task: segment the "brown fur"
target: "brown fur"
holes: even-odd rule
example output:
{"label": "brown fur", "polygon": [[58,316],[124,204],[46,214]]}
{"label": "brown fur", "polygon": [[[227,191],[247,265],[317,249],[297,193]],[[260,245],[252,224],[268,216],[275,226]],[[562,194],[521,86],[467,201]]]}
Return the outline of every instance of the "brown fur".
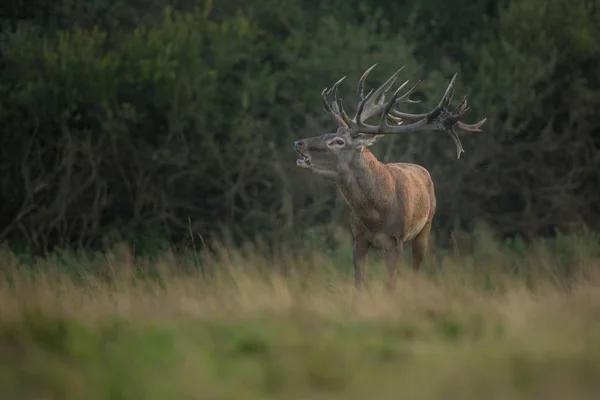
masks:
{"label": "brown fur", "polygon": [[367,259],[368,250],[372,248],[387,252],[386,262],[389,276],[388,289],[394,289],[397,277],[397,267],[407,242],[412,242],[413,266],[414,270],[418,270],[427,250],[432,221],[436,210],[436,200],[433,183],[428,171],[419,165],[407,163],[381,163],[367,148],[363,148],[352,161],[350,168],[337,185],[351,209],[351,227],[354,249],[355,282],[357,286],[363,283]]}

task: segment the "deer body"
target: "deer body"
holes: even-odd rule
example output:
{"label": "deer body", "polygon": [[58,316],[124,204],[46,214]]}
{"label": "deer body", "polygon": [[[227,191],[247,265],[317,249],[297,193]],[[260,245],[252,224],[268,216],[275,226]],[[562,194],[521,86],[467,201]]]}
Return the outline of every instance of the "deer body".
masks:
{"label": "deer body", "polygon": [[[375,249],[397,254],[395,259],[387,260],[395,265],[388,265],[389,274],[394,274],[397,263],[401,257],[406,243],[412,241],[413,269],[418,270],[428,245],[428,238],[436,208],[436,201],[433,182],[427,170],[419,165],[407,163],[381,163],[367,148],[363,148],[350,162],[348,166],[342,169],[337,185],[346,202],[351,207],[351,218],[350,223],[354,244],[358,251],[355,258],[355,282],[358,286],[364,278],[368,249]],[[390,289],[396,282],[389,282]]]}
{"label": "deer body", "polygon": [[[454,130],[455,125],[465,130],[478,131],[486,119],[472,125],[463,124],[458,119],[467,111],[465,98],[459,106],[456,113],[449,112],[446,108],[452,98],[455,75],[437,107],[427,114],[407,114],[391,108],[398,103],[415,103],[409,97],[416,85],[401,97],[398,93],[408,81],[399,88],[388,103],[384,103],[385,95],[398,76],[400,70],[375,91],[363,96],[364,81],[374,66],[364,73],[358,84],[359,103],[357,112],[353,120],[348,117],[337,97],[337,87],[341,80],[336,83],[332,89],[323,91],[324,107],[338,123],[338,132],[295,141],[294,147],[300,157],[296,162],[299,167],[334,180],[351,211],[351,228],[353,240],[353,255],[356,286],[361,286],[364,280],[368,251],[372,249],[383,250],[386,254],[386,263],[389,277],[388,289],[393,290],[397,279],[397,268],[407,242],[412,242],[413,269],[418,270],[427,249],[432,223],[436,210],[435,190],[430,174],[424,167],[409,163],[381,163],[367,147],[386,134],[399,134],[434,129],[446,131],[451,135],[457,147],[458,157],[463,150],[458,136]],[[379,126],[367,125],[362,121],[381,114]],[[329,105],[326,96],[333,91],[333,101]],[[403,121],[415,121],[409,125],[402,125]]]}

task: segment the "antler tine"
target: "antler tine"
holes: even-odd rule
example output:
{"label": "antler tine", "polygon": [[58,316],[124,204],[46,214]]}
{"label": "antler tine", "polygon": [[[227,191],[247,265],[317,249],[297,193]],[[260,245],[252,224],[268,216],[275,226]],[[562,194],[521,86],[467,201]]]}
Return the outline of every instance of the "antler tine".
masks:
{"label": "antler tine", "polygon": [[364,99],[363,96],[364,84],[370,73],[376,66],[377,64],[375,63],[365,71],[359,80],[357,86],[357,93],[358,103],[359,103]]}
{"label": "antler tine", "polygon": [[332,111],[327,101],[327,96],[329,93],[329,91],[327,87],[321,92],[322,100],[322,106],[325,111],[329,113],[333,112]]}
{"label": "antler tine", "polygon": [[374,92],[373,88],[367,95],[367,96],[360,101],[358,107],[355,118],[355,122],[362,123],[362,115],[366,102],[370,99]]}
{"label": "antler tine", "polygon": [[456,109],[460,115],[462,115],[466,113],[466,110],[467,112],[469,108],[467,106],[467,96],[465,95],[458,106],[457,105]]}
{"label": "antler tine", "polygon": [[448,132],[452,139],[456,147],[457,153],[457,159],[459,159],[462,152],[463,154],[464,150],[464,149],[461,142],[459,137],[453,126],[451,126],[447,132]]}
{"label": "antler tine", "polygon": [[333,94],[333,103],[336,108],[336,113],[344,122],[345,126],[349,126],[351,122],[350,118],[345,111],[343,107],[343,103],[342,98],[338,96],[338,89],[339,85],[346,77],[342,77],[332,88]]}
{"label": "antler tine", "polygon": [[[335,83],[332,88],[322,92],[323,97],[325,106],[328,108],[328,112],[333,116],[339,126],[345,129],[349,129],[349,124],[346,122],[350,120],[343,110],[341,100],[338,96],[338,87],[341,83],[346,77],[344,76]],[[331,94],[331,107],[327,102],[326,96]]]}
{"label": "antler tine", "polygon": [[473,124],[466,124],[460,121],[457,121],[456,124],[459,128],[465,131],[476,132],[480,132],[482,131],[481,126],[486,122],[487,118],[483,118],[483,119]]}
{"label": "antler tine", "polygon": [[458,72],[456,72],[453,76],[442,98],[434,110],[438,112],[447,107],[450,103],[453,97],[454,93],[454,88]]}
{"label": "antler tine", "polygon": [[[346,77],[347,76],[344,76],[336,82],[330,90],[332,97],[332,105],[334,104],[338,106],[339,108],[338,92],[337,88]],[[338,112],[340,111],[338,110],[337,110]]]}
{"label": "antler tine", "polygon": [[401,124],[404,120],[401,118],[396,117],[390,114],[388,114],[387,117],[388,120],[392,122],[397,124],[397,125]]}
{"label": "antler tine", "polygon": [[[411,102],[419,102],[408,99],[409,97],[414,91],[417,87],[421,81],[420,80],[415,83],[416,84],[400,97],[396,99],[392,105],[392,107],[398,103]],[[398,88],[398,91],[404,87],[409,82],[408,79],[405,83]],[[391,106],[390,109],[391,111]]]}

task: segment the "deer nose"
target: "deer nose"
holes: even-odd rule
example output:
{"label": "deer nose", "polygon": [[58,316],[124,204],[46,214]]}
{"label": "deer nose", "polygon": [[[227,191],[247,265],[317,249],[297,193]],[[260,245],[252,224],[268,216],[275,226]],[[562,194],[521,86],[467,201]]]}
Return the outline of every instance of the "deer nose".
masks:
{"label": "deer nose", "polygon": [[294,142],[294,149],[297,151],[302,151],[305,147],[305,142],[301,140],[299,140]]}

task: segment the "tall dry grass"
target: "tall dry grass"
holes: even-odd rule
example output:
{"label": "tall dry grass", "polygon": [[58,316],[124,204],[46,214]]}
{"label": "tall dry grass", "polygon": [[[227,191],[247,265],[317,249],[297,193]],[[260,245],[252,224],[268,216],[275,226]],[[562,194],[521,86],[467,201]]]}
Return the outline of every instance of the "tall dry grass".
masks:
{"label": "tall dry grass", "polygon": [[310,249],[302,252],[270,251],[263,245],[236,248],[217,246],[212,253],[179,256],[169,251],[152,259],[135,257],[128,246],[122,245],[102,254],[60,254],[44,259],[23,259],[4,248],[0,251],[0,311],[2,316],[17,315],[25,307],[94,319],[112,314],[127,317],[138,315],[156,318],[186,317],[209,318],[265,314],[308,313],[331,318],[384,319],[475,309],[488,314],[516,321],[528,320],[529,313],[540,313],[547,307],[549,314],[556,314],[557,306],[572,307],[576,315],[600,300],[600,243],[593,234],[563,236],[551,242],[539,242],[527,246],[498,244],[484,231],[480,231],[462,254],[447,252],[430,259],[419,273],[412,272],[407,258],[402,266],[397,291],[391,295],[384,290],[385,268],[377,258],[370,260],[366,291],[358,294],[353,287],[351,262],[346,255],[350,249],[343,247],[327,255],[320,249]]}

